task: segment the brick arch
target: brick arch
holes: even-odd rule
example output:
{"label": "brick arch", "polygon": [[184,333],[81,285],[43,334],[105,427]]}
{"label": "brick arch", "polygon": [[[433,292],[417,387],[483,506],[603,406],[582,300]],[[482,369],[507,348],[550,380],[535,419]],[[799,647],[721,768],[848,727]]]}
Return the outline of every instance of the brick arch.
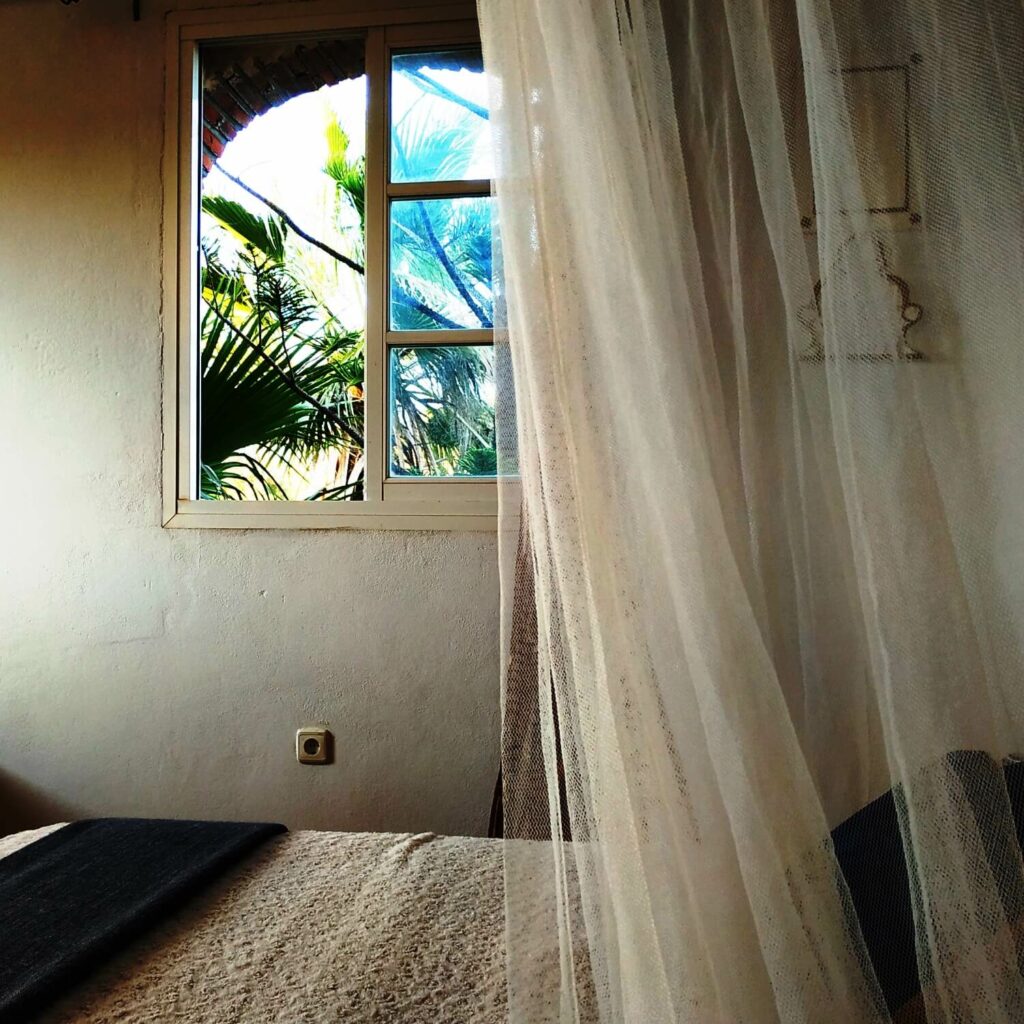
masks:
{"label": "brick arch", "polygon": [[295,97],[344,80],[357,78],[365,73],[364,40],[355,38],[301,43],[283,42],[241,46],[212,47],[203,56],[202,150],[201,163],[204,177],[221,156],[226,145],[256,117]]}

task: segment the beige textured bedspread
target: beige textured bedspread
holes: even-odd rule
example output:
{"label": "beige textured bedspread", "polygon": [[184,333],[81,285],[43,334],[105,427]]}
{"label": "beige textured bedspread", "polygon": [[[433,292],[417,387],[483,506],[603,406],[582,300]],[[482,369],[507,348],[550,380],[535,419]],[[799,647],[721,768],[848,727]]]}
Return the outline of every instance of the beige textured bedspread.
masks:
{"label": "beige textured bedspread", "polygon": [[[496,1024],[505,1018],[504,931],[502,852],[500,841],[418,835],[318,833],[306,831],[279,836],[100,973],[86,987],[69,994],[47,1019],[51,1022],[207,1022],[342,1022],[353,1024]],[[0,838],[1,857],[51,830],[46,829]]]}

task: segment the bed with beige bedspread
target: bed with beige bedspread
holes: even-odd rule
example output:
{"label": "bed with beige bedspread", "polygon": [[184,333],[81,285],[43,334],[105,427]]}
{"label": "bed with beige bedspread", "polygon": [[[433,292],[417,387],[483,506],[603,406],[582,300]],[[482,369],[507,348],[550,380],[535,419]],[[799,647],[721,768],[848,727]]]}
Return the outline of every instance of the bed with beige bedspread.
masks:
{"label": "bed with beige bedspread", "polygon": [[[342,1022],[360,1024],[497,1024],[506,1018],[502,849],[501,841],[421,835],[331,833],[300,831],[274,838],[159,927],[108,964],[88,984],[64,995],[44,1021],[83,1024],[170,1022]],[[60,826],[0,838],[1,858]]]}

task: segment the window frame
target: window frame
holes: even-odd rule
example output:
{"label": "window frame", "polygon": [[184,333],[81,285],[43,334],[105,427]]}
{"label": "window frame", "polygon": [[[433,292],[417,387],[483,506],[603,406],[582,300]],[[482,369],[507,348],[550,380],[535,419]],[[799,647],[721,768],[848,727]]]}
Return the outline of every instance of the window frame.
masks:
{"label": "window frame", "polygon": [[[389,347],[494,343],[493,330],[390,331],[389,315],[390,203],[396,199],[491,195],[491,181],[392,183],[390,179],[390,69],[392,52],[480,44],[473,3],[396,8],[366,0],[359,6],[333,2],[297,4],[175,12],[168,18],[164,196],[164,378],[163,526],[177,528],[495,530],[497,522],[497,479],[389,477]],[[365,37],[368,87],[366,154],[366,219],[367,313],[365,367],[365,498],[361,501],[217,501],[200,499],[197,494],[199,378],[198,339],[200,96],[199,50],[204,41],[326,34]]]}

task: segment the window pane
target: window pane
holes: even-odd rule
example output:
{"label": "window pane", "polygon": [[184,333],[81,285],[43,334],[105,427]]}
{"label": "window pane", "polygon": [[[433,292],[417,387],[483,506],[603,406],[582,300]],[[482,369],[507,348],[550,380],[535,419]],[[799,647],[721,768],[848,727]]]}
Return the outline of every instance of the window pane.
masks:
{"label": "window pane", "polygon": [[476,329],[492,327],[491,201],[488,196],[419,200],[402,200],[391,203],[391,284],[390,321],[392,330]]}
{"label": "window pane", "polygon": [[390,349],[390,475],[406,477],[490,477],[496,475],[494,352],[492,346],[422,346]]}
{"label": "window pane", "polygon": [[[366,106],[363,41],[350,38],[291,39],[203,46],[202,149],[199,332],[200,386],[199,495],[210,500],[350,500],[363,498],[365,288],[363,203]],[[323,245],[301,238],[294,225]]]}
{"label": "window pane", "polygon": [[391,82],[391,179],[396,182],[481,179],[492,176],[486,84],[480,48],[424,53],[403,54],[393,56]]}

